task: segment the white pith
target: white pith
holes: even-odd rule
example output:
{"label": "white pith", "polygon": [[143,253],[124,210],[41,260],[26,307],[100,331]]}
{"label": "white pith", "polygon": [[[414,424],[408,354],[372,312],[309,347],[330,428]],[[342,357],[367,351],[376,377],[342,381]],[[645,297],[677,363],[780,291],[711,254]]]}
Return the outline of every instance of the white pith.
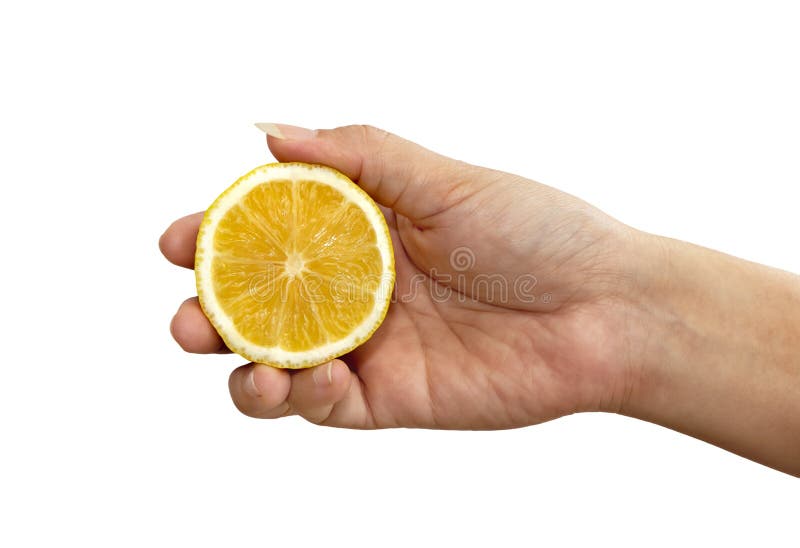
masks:
{"label": "white pith", "polygon": [[[367,194],[336,171],[324,167],[301,164],[270,164],[255,169],[241,178],[218,199],[207,212],[199,233],[195,268],[198,288],[205,313],[230,348],[254,361],[292,368],[298,368],[323,362],[348,351],[367,339],[383,318],[394,281],[393,260],[392,250],[383,215]],[[286,350],[278,346],[266,347],[252,343],[240,334],[229,317],[223,313],[213,288],[211,270],[213,255],[213,239],[217,225],[226,212],[256,186],[276,180],[312,180],[333,187],[364,212],[377,237],[377,245],[382,261],[382,274],[373,308],[364,321],[346,337],[306,351],[297,352]]]}

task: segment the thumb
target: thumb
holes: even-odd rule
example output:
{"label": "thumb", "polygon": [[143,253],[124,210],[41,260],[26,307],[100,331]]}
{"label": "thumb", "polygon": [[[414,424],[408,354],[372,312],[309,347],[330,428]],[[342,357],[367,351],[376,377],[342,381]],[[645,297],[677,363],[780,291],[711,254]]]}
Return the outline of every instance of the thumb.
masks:
{"label": "thumb", "polygon": [[459,198],[458,187],[467,182],[458,178],[460,163],[382,130],[370,126],[356,125],[326,130],[313,130],[278,124],[255,124],[268,135],[268,146],[278,160],[284,162],[297,161],[324,165],[337,169],[356,182],[379,203],[412,220],[422,220],[447,209],[450,202]]}

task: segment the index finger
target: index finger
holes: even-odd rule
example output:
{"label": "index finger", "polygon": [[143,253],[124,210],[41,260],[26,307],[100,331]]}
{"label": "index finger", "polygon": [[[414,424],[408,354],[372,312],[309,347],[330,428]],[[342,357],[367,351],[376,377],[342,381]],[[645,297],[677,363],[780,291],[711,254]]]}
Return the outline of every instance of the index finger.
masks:
{"label": "index finger", "polygon": [[172,263],[187,268],[193,268],[195,259],[196,243],[197,236],[204,213],[201,212],[186,216],[173,222],[159,239],[159,247],[163,255]]}

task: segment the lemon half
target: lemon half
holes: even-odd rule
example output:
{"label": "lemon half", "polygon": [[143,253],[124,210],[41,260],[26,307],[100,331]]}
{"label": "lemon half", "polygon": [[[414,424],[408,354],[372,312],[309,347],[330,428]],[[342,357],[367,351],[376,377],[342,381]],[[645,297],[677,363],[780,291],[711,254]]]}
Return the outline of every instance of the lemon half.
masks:
{"label": "lemon half", "polygon": [[302,368],[319,364],[350,351],[367,340],[383,321],[389,305],[395,278],[392,244],[384,216],[373,200],[358,186],[340,172],[324,166],[296,163],[273,163],[256,168],[239,179],[216,199],[206,212],[199,230],[195,260],[196,282],[201,308],[229,348],[252,361],[284,368]]}

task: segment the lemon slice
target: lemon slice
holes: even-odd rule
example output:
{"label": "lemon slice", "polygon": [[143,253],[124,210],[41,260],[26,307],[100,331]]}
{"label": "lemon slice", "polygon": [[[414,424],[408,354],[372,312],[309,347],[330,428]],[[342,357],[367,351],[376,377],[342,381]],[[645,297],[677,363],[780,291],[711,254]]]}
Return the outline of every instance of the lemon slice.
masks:
{"label": "lemon slice", "polygon": [[246,174],[220,195],[206,212],[198,233],[195,266],[197,289],[202,309],[230,349],[252,361],[285,368],[302,368],[319,364],[346,353],[366,341],[380,325],[386,315],[395,278],[392,245],[384,216],[372,199],[346,176],[328,167],[297,163],[276,163],[259,167]]}

